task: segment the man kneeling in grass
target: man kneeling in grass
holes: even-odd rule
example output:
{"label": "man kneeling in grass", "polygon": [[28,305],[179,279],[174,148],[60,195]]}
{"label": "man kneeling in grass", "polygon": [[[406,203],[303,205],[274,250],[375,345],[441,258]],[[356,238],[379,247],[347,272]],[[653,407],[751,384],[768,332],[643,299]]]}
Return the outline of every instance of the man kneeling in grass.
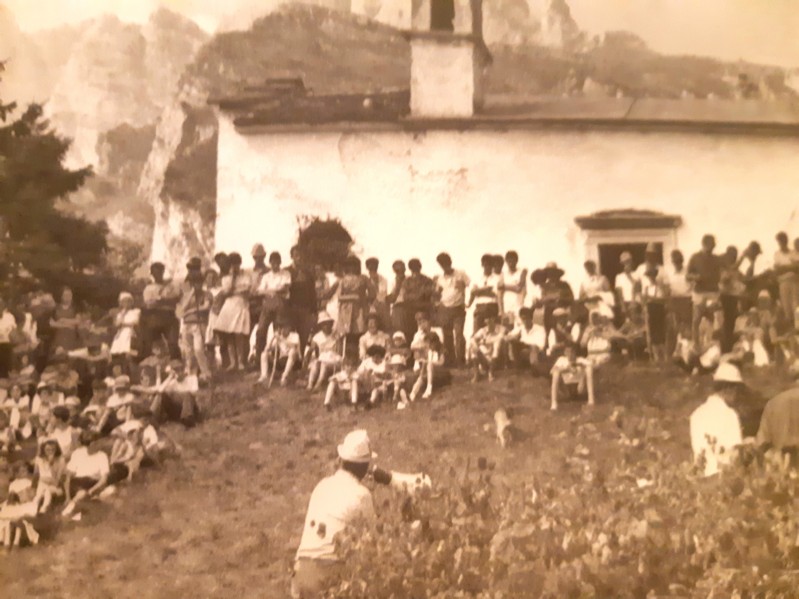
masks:
{"label": "man kneeling in grass", "polygon": [[552,378],[551,395],[551,404],[550,409],[555,412],[558,408],[558,400],[562,393],[570,397],[587,395],[587,406],[595,406],[594,381],[594,368],[591,360],[577,356],[575,343],[567,343],[563,355],[557,359],[551,371]]}

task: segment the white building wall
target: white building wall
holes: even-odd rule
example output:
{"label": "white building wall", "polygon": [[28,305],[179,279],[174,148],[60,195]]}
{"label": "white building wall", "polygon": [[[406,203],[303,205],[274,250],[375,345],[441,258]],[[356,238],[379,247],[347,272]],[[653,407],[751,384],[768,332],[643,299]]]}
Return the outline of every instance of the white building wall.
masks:
{"label": "white building wall", "polygon": [[443,249],[452,255],[456,266],[478,274],[480,257],[484,252],[503,253],[510,248],[518,251],[523,265],[534,268],[554,259],[565,268],[569,282],[579,283],[585,254],[585,238],[573,218],[601,210],[629,208],[648,209],[682,215],[684,224],[677,232],[677,244],[688,254],[697,249],[703,233],[715,232],[720,248],[732,243],[741,247],[758,238],[770,261],[778,229],[799,237],[799,138],[663,133],[534,130],[412,133],[400,132],[296,132],[242,136],[224,116],[219,125],[217,250],[247,253],[256,241],[285,254],[296,240],[298,215],[309,214],[338,216],[356,239],[362,258],[374,255],[381,259],[381,271],[389,275],[392,260],[420,257],[428,274],[438,273],[435,257]]}

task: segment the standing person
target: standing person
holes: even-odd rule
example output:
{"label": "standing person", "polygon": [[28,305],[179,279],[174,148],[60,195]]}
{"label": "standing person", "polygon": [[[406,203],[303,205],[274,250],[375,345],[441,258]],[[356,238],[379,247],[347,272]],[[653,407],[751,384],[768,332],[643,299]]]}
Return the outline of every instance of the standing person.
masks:
{"label": "standing person", "polygon": [[240,254],[234,252],[229,255],[230,272],[222,280],[222,295],[224,302],[217,317],[215,325],[218,332],[224,336],[229,356],[229,363],[228,370],[245,370],[248,353],[248,338],[250,331],[249,306],[248,297],[253,284],[250,274],[241,270],[242,260]]}
{"label": "standing person", "polygon": [[[253,260],[253,267],[251,271],[253,282],[253,291],[255,291],[260,283],[262,277],[269,269],[265,262],[266,256],[266,252],[264,246],[260,243],[256,243],[253,247],[251,253]],[[250,316],[251,326],[258,322],[260,317],[262,306],[262,298],[254,292],[249,299],[250,309]]]}
{"label": "standing person", "polygon": [[584,264],[584,268],[586,273],[586,277],[580,285],[578,298],[582,301],[591,301],[595,302],[598,300],[602,301],[612,307],[615,303],[608,279],[598,272],[596,261],[588,260]]}
{"label": "standing person", "polygon": [[554,262],[549,262],[542,271],[541,275],[544,279],[541,289],[541,299],[544,309],[543,319],[548,341],[550,337],[550,331],[554,329],[556,324],[555,313],[556,308],[570,309],[574,299],[573,291],[568,283],[562,280],[562,276],[566,273]]}
{"label": "standing person", "polygon": [[160,262],[154,262],[150,269],[152,280],[143,290],[144,308],[141,313],[142,351],[142,356],[146,358],[150,355],[153,343],[163,338],[167,344],[170,355],[174,358],[179,357],[178,337],[179,333],[179,324],[174,312],[179,294],[179,290],[174,287],[164,278],[165,270],[164,264]]}
{"label": "standing person", "polygon": [[367,270],[368,276],[373,288],[373,300],[369,311],[376,314],[380,320],[381,329],[387,327],[390,323],[390,314],[387,300],[388,292],[388,283],[387,279],[378,273],[379,261],[376,257],[371,257],[366,260],[365,265]]}
{"label": "standing person", "polygon": [[412,338],[416,330],[415,321],[415,315],[420,312],[430,315],[432,311],[433,302],[435,291],[435,286],[432,280],[422,273],[422,262],[414,257],[407,263],[411,274],[403,281],[402,288],[405,305],[405,316],[402,330],[408,338]]}
{"label": "standing person", "polygon": [[659,267],[655,264],[644,262],[648,265],[641,279],[641,294],[643,305],[645,309],[646,327],[651,362],[666,362],[666,341],[667,325],[666,302],[668,295],[668,288],[665,277],[661,275]]}
{"label": "standing person", "polygon": [[691,285],[687,278],[687,274],[684,264],[684,255],[678,248],[670,252],[671,266],[666,272],[666,279],[669,290],[668,308],[669,312],[669,348],[674,348],[677,342],[677,336],[680,331],[690,330],[692,318]]}
{"label": "standing person", "polygon": [[620,256],[620,262],[623,270],[616,277],[615,286],[615,290],[618,301],[619,310],[624,319],[628,318],[632,304],[638,303],[638,296],[637,289],[640,283],[634,268],[632,255],[625,250]]}
{"label": "standing person", "polygon": [[184,357],[184,361],[190,373],[194,373],[195,363],[199,371],[199,382],[206,383],[210,380],[211,372],[205,348],[205,338],[212,301],[211,292],[204,288],[204,278],[201,272],[195,271],[190,273],[187,282],[189,286],[184,290],[177,308],[176,313],[181,320],[181,345]]}
{"label": "standing person", "polygon": [[502,294],[502,310],[504,314],[512,314],[515,323],[518,319],[519,311],[524,305],[527,289],[527,269],[518,267],[518,252],[511,250],[504,255],[505,270],[501,273],[502,279],[499,285],[499,289]]}
{"label": "standing person", "polygon": [[300,544],[297,552],[291,587],[291,596],[295,599],[309,599],[322,596],[336,581],[339,574],[340,562],[336,553],[335,536],[359,520],[370,522],[376,519],[371,491],[361,482],[368,472],[372,455],[368,433],[364,430],[356,430],[349,433],[337,448],[339,462],[337,471],[317,484],[313,491],[309,502]]}
{"label": "standing person", "polygon": [[313,270],[306,262],[298,246],[293,246],[290,253],[292,263],[288,268],[291,284],[290,282],[287,311],[288,317],[293,329],[300,335],[301,351],[303,353],[317,323],[317,303],[316,282]]}
{"label": "standing person", "polygon": [[481,258],[482,276],[473,283],[467,308],[474,304],[473,321],[473,334],[480,330],[484,325],[489,314],[499,317],[500,309],[499,276],[494,273],[493,266],[493,257],[489,254],[484,254]]}
{"label": "standing person", "polygon": [[723,324],[721,342],[721,349],[724,354],[732,351],[735,339],[735,325],[746,288],[742,275],[739,269],[738,251],[735,246],[728,246],[723,258],[723,267],[720,280],[720,300],[723,317]]}
{"label": "standing person", "polygon": [[394,273],[394,278],[393,285],[390,292],[386,298],[391,307],[391,324],[393,331],[404,331],[405,315],[405,305],[404,294],[402,289],[404,281],[406,277],[406,267],[404,262],[400,260],[396,260],[392,265],[392,270]]}
{"label": "standing person", "polygon": [[462,271],[454,269],[449,254],[441,252],[436,259],[444,274],[436,276],[435,281],[439,300],[438,313],[438,324],[443,329],[445,365],[450,366],[462,367],[465,363],[465,345],[464,331],[466,312],[466,290],[471,284],[469,277]]}
{"label": "standing person", "polygon": [[270,269],[261,275],[260,281],[255,289],[254,294],[262,299],[262,304],[256,336],[255,359],[258,364],[265,346],[270,325],[274,327],[277,320],[284,317],[291,284],[291,276],[289,272],[281,267],[282,261],[279,252],[272,252],[269,257]]}
{"label": "standing person", "polygon": [[743,298],[743,303],[741,307],[744,310],[748,310],[755,305],[757,296],[762,284],[762,275],[766,273],[767,269],[758,259],[762,252],[760,244],[756,241],[752,241],[742,253],[738,261],[737,268],[740,272],[746,288]]}
{"label": "standing person", "polygon": [[69,351],[74,350],[80,347],[80,343],[78,327],[79,322],[73,300],[73,293],[70,288],[66,287],[61,291],[60,301],[56,306],[50,324],[54,332],[51,348],[51,356],[59,348]]}
{"label": "standing person", "polygon": [[690,258],[687,270],[687,279],[693,284],[692,303],[692,341],[698,344],[700,324],[704,316],[708,316],[712,322],[714,317],[712,312],[719,303],[719,285],[723,263],[721,258],[713,253],[716,243],[714,235],[707,234],[702,237],[702,249]]}
{"label": "standing person", "polygon": [[16,320],[13,315],[8,309],[4,300],[0,298],[0,378],[8,378],[13,365],[13,349],[11,341],[12,333],[17,329]]}
{"label": "standing person", "polygon": [[[219,365],[224,369],[228,366],[228,356],[222,345],[216,330],[216,321],[219,313],[224,302],[224,297],[222,293],[221,280],[217,271],[210,268],[205,274],[204,279],[205,290],[209,293],[211,301],[211,305],[208,316],[208,323],[205,334],[206,350],[210,365],[214,366]],[[217,362],[216,348],[220,348],[220,353],[218,362]]]}
{"label": "standing person", "polygon": [[133,360],[137,354],[138,336],[138,331],[140,320],[141,310],[134,308],[134,297],[128,292],[124,291],[119,294],[119,309],[114,318],[115,332],[110,351],[112,362],[121,362],[126,372],[130,374],[133,364]]}
{"label": "standing person", "polygon": [[368,313],[368,307],[372,299],[372,287],[367,276],[361,274],[361,262],[357,257],[351,256],[346,260],[344,276],[336,284],[339,295],[339,310],[335,328],[336,334],[340,339],[344,339],[344,349],[341,355],[345,357],[350,353],[357,354],[357,345],[361,335],[366,331],[366,320]]}
{"label": "standing person", "polygon": [[774,257],[774,271],[777,277],[781,306],[786,320],[793,322],[796,309],[799,302],[799,274],[797,270],[799,266],[799,253],[789,248],[788,237],[785,232],[779,232],[776,237],[779,248]]}
{"label": "standing person", "polygon": [[36,323],[36,327],[39,343],[35,353],[35,365],[37,373],[41,373],[47,365],[47,360],[51,354],[54,332],[51,323],[56,306],[56,302],[52,294],[48,293],[41,289],[37,289],[31,295],[29,303],[29,308],[32,316]]}

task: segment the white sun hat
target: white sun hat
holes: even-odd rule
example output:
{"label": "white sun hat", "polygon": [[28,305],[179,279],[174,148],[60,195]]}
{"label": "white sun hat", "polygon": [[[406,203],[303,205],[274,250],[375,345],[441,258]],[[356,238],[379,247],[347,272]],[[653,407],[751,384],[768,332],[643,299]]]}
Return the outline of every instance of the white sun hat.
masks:
{"label": "white sun hat", "polygon": [[345,461],[357,463],[368,463],[376,455],[371,452],[369,437],[366,430],[358,429],[347,434],[342,443],[338,445],[337,452],[340,458]]}
{"label": "white sun hat", "polygon": [[742,377],[739,369],[734,365],[728,362],[722,362],[717,368],[712,379],[718,382],[739,383],[743,383]]}

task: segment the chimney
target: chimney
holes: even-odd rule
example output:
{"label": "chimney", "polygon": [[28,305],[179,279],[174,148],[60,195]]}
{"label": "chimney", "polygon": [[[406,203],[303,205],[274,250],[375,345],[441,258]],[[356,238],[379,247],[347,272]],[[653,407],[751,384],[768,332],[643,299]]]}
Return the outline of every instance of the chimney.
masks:
{"label": "chimney", "polygon": [[405,34],[411,44],[411,118],[469,118],[481,109],[483,104],[485,74],[491,58],[482,36],[482,0],[422,0],[414,3],[414,11],[412,15],[412,29]]}

